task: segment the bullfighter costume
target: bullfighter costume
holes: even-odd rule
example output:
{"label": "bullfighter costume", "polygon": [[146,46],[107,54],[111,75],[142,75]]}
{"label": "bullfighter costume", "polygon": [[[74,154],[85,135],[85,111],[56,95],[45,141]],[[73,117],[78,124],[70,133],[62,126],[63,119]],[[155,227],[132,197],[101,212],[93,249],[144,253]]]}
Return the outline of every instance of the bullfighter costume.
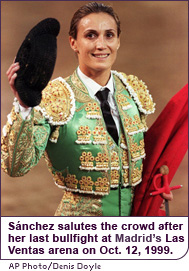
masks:
{"label": "bullfighter costume", "polygon": [[134,76],[112,71],[114,83],[114,98],[119,113],[120,121],[119,141],[117,145],[107,130],[99,103],[90,96],[86,87],[80,79],[76,70],[73,74],[65,79],[60,77],[50,82],[43,91],[41,103],[33,108],[29,116],[24,121],[20,114],[18,102],[15,100],[13,109],[8,116],[8,121],[3,129],[2,144],[2,169],[11,176],[16,177],[22,176],[37,164],[41,157],[45,158],[56,185],[64,190],[62,199],[55,214],[57,216],[130,216],[134,187],[142,181],[143,158],[145,158],[144,137],[143,133],[147,130],[146,116],[154,112],[155,105],[145,83]]}

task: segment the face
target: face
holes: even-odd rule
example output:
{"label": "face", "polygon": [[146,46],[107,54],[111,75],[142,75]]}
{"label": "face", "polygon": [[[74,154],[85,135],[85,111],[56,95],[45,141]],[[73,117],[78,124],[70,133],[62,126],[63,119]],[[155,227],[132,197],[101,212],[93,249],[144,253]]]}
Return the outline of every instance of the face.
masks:
{"label": "face", "polygon": [[76,40],[70,37],[70,44],[72,48],[78,55],[79,65],[82,72],[88,76],[92,75],[92,74],[106,71],[110,72],[112,66],[115,60],[117,55],[117,51],[120,45],[120,40],[117,34],[117,26],[115,21],[113,17],[106,13],[92,13],[82,18],[79,22],[78,27],[77,38]]}

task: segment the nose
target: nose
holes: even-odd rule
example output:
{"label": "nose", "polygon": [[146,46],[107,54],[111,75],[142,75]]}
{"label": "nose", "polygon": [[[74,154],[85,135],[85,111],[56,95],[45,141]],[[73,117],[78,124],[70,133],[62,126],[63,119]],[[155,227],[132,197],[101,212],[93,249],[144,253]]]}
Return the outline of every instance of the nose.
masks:
{"label": "nose", "polygon": [[99,36],[97,40],[96,41],[96,47],[98,50],[102,50],[106,48],[106,42],[103,36]]}

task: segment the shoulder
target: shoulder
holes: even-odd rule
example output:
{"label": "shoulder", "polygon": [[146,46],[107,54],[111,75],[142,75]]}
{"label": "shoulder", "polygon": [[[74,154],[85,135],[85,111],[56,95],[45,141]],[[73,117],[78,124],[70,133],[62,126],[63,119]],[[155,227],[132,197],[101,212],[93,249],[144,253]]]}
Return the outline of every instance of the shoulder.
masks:
{"label": "shoulder", "polygon": [[66,81],[61,77],[59,77],[49,82],[47,86],[42,92],[42,99],[40,104],[36,109],[40,111],[50,124],[55,125],[61,125],[65,124],[72,118],[75,111],[75,102],[74,95],[72,90]]}
{"label": "shoulder", "polygon": [[145,114],[150,114],[155,112],[155,104],[146,84],[136,76],[134,75],[126,75],[125,73],[114,71],[112,71],[122,82],[126,87],[128,91],[137,104],[140,111]]}

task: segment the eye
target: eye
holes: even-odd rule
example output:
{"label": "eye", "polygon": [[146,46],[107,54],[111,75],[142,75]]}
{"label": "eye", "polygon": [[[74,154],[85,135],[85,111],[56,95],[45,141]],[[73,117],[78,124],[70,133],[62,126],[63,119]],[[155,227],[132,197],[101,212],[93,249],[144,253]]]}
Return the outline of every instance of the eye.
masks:
{"label": "eye", "polygon": [[111,38],[115,36],[116,35],[112,32],[107,32],[106,35],[107,38]]}
{"label": "eye", "polygon": [[92,39],[96,37],[96,34],[92,32],[90,32],[86,34],[86,38],[91,39]]}

